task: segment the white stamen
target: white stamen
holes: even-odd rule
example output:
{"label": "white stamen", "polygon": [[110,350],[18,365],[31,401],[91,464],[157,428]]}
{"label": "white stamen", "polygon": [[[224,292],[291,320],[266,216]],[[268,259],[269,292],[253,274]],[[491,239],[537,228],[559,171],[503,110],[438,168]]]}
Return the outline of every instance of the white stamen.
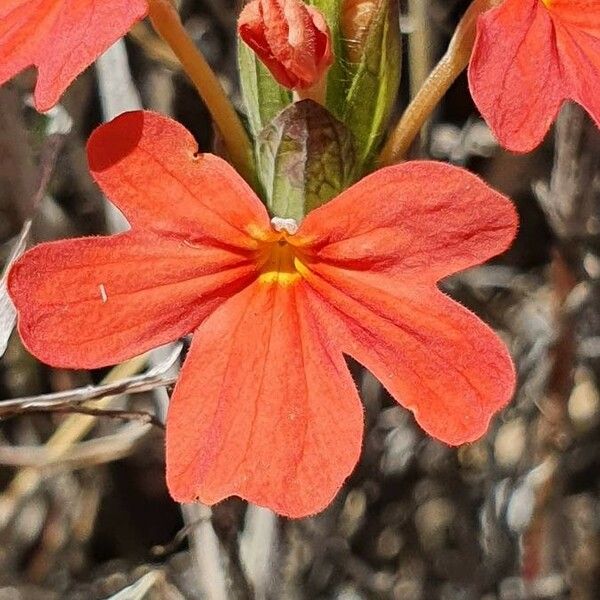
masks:
{"label": "white stamen", "polygon": [[271,224],[274,230],[278,232],[282,232],[284,231],[291,235],[297,233],[299,226],[296,220],[292,218],[285,218],[275,217],[271,219]]}
{"label": "white stamen", "polygon": [[103,303],[106,303],[108,298],[105,287],[103,284],[100,284],[99,287],[101,298]]}

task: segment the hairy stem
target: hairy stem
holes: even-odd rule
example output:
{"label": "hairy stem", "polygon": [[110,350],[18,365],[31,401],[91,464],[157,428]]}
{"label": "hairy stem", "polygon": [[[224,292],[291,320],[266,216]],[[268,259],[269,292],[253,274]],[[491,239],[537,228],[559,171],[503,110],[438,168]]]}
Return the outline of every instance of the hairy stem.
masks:
{"label": "hairy stem", "polygon": [[410,103],[392,132],[379,157],[380,166],[393,164],[404,159],[412,143],[444,95],[468,64],[475,40],[477,18],[484,12],[493,6],[498,0],[473,0],[457,27],[446,52],[432,71]]}
{"label": "hairy stem", "polygon": [[235,168],[252,185],[255,179],[253,164],[251,143],[241,121],[223,89],[217,77],[185,30],[178,13],[170,0],[149,0],[149,16],[154,28],[159,35],[171,48],[181,63],[184,70],[193,83],[208,109],[221,134],[230,159]]}

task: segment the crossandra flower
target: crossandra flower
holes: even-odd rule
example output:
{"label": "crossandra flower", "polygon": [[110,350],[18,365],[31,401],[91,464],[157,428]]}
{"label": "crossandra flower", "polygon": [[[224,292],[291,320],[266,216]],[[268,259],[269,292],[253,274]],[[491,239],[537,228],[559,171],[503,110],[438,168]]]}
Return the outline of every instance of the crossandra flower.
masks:
{"label": "crossandra flower", "polygon": [[502,145],[511,150],[525,152],[535,148],[543,139],[564,101],[570,99],[582,105],[600,126],[600,0],[504,0],[499,6],[488,11],[479,18],[476,41],[469,68],[469,79],[472,95],[480,111]]}
{"label": "crossandra flower", "polygon": [[293,518],[316,513],[329,503],[356,464],[361,446],[364,413],[343,356],[348,354],[367,367],[430,435],[455,446],[483,435],[493,414],[507,404],[514,390],[514,369],[504,344],[477,317],[439,291],[435,282],[448,275],[483,261],[506,249],[515,235],[516,217],[511,203],[465,170],[436,162],[411,162],[377,171],[308,215],[299,226],[287,219],[271,218],[257,196],[226,162],[210,154],[198,155],[194,139],[180,124],[152,113],[136,112],[123,115],[96,130],[88,144],[90,170],[98,183],[131,222],[127,233],[42,244],[26,253],[9,272],[9,292],[19,312],[19,331],[28,350],[48,364],[69,368],[94,368],[121,361],[192,332],[193,340],[169,407],[166,438],[167,481],[172,497],[183,502],[198,500],[210,504],[234,494]]}
{"label": "crossandra flower", "polygon": [[238,29],[240,36],[256,53],[261,60],[270,70],[274,78],[283,86],[290,89],[299,90],[310,88],[320,81],[332,63],[333,59],[329,29],[323,16],[316,8],[307,5],[301,0],[254,0],[245,6],[239,18]]}
{"label": "crossandra flower", "polygon": [[38,77],[34,97],[36,108],[42,112],[54,106],[70,83],[103,52],[114,42],[128,31],[134,23],[143,18],[147,12],[147,0],[1,0],[0,5],[0,84],[4,83],[26,68],[32,65],[38,67]]}

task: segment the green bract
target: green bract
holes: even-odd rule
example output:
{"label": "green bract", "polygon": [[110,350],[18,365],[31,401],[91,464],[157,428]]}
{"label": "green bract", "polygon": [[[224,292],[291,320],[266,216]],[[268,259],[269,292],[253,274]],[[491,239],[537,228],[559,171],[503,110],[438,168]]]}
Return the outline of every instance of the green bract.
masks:
{"label": "green bract", "polygon": [[304,100],[291,105],[276,117],[260,134],[257,146],[257,159],[259,174],[266,193],[266,203],[272,216],[300,220],[310,211],[336,196],[353,182],[355,171],[355,155],[352,137],[347,128],[320,105],[310,100]]}
{"label": "green bract", "polygon": [[349,81],[346,69],[346,58],[344,48],[343,37],[341,31],[341,17],[343,0],[307,0],[307,3],[320,10],[328,24],[331,33],[334,62],[331,66],[328,73],[326,107],[339,119],[343,119],[347,90]]}
{"label": "green bract", "polygon": [[347,95],[342,119],[352,131],[356,139],[359,163],[367,168],[379,146],[386,128],[397,95],[401,70],[401,44],[397,0],[381,0],[374,12],[363,42],[360,62],[349,66],[351,83]]}
{"label": "green bract", "polygon": [[246,109],[250,132],[255,141],[264,127],[282,110],[292,103],[292,93],[277,83],[263,63],[259,60],[254,52],[238,37],[238,59],[242,94]]}
{"label": "green bract", "polygon": [[247,114],[249,131],[253,137],[258,173],[264,199],[273,216],[300,219],[314,208],[328,201],[369,171],[384,134],[396,97],[400,78],[401,50],[397,0],[374,0],[369,18],[361,23],[360,35],[348,40],[348,32],[344,31],[342,15],[350,0],[306,0],[310,4],[321,11],[328,23],[335,60],[328,73],[325,106],[306,100],[295,102],[292,94],[277,82],[251,49],[240,40],[238,52],[242,92]]}

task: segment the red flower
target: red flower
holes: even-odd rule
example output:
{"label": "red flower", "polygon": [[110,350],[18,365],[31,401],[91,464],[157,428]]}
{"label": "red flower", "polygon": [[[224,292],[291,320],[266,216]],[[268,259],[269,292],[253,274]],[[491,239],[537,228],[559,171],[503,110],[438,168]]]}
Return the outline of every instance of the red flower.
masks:
{"label": "red flower", "polygon": [[254,0],[245,6],[239,18],[238,30],[241,37],[256,53],[269,69],[276,80],[283,86],[290,89],[307,89],[316,84],[323,76],[333,61],[329,29],[321,13],[313,7],[307,5],[301,0]]}
{"label": "red flower", "polygon": [[510,202],[464,170],[436,162],[414,162],[379,170],[307,216],[295,234],[293,224],[270,218],[258,198],[229,165],[211,154],[197,155],[194,139],[181,125],[150,112],[127,113],[96,130],[88,144],[90,168],[98,184],[126,215],[133,228],[125,234],[42,244],[25,254],[10,271],[9,290],[19,312],[19,329],[25,345],[44,362],[63,367],[94,368],[117,362],[194,331],[194,338],[169,408],[166,441],[168,486],[175,500],[214,503],[233,494],[296,518],[325,508],[354,467],[360,452],[363,420],[359,397],[342,356],[347,353],[371,370],[400,403],[413,411],[418,422],[431,435],[452,445],[474,440],[484,433],[493,414],[505,405],[513,393],[514,371],[504,344],[477,317],[438,291],[438,279],[485,260],[507,248],[515,233],[517,218]]}
{"label": "red flower", "polygon": [[526,152],[536,147],[543,139],[564,101],[569,98],[581,104],[600,126],[600,0],[504,0],[500,5],[480,16],[475,46],[469,68],[469,79],[472,95],[480,111],[502,145],[513,151]]}
{"label": "red flower", "polygon": [[115,41],[129,30],[133,24],[144,17],[147,11],[147,0],[3,0],[0,4],[0,84],[4,83],[28,66],[35,65],[39,71],[35,94],[36,108],[41,111],[47,110],[57,103],[63,92],[75,78]]}

